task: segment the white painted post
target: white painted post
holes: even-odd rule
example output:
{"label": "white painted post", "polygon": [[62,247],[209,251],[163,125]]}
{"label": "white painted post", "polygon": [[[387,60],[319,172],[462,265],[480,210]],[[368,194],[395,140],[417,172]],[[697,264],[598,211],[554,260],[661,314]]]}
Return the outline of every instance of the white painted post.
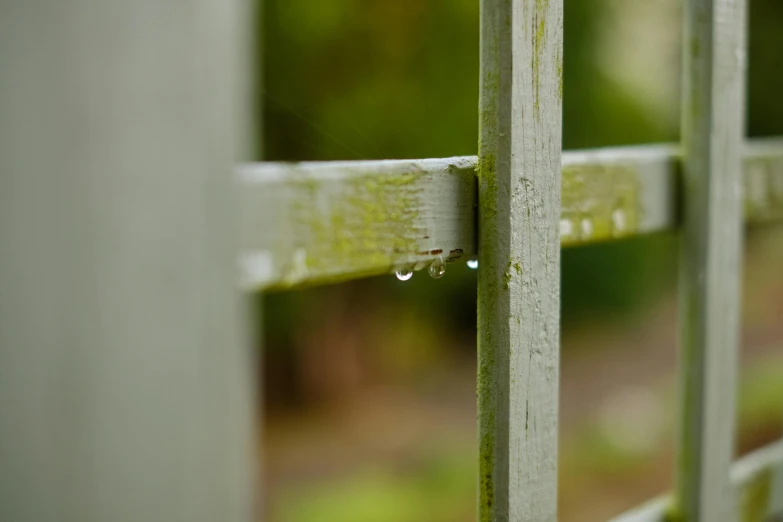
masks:
{"label": "white painted post", "polygon": [[253,513],[251,369],[237,286],[233,171],[249,112],[245,90],[248,13],[244,0],[136,0],[125,2],[97,0],[8,0],[0,8],[0,330],[0,520],[23,522],[180,522],[250,521]]}
{"label": "white painted post", "polygon": [[746,0],[688,0],[686,4],[682,133],[684,156],[684,225],[681,244],[680,352],[681,366],[681,426],[675,510],[683,521],[719,522],[734,520],[736,499],[732,496],[729,473],[734,451],[734,418],[740,310],[740,282],[742,247],[741,161],[744,132],[744,97]]}
{"label": "white painted post", "polygon": [[480,453],[479,519],[483,522],[554,522],[556,518],[558,416],[560,249],[559,235],[561,162],[562,0],[481,0],[481,38],[479,180],[479,287],[478,386]]}

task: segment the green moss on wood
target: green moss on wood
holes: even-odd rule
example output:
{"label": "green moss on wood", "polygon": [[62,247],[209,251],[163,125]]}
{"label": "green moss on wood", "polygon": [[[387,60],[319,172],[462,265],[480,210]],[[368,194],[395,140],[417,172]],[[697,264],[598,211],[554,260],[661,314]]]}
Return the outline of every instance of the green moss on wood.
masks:
{"label": "green moss on wood", "polygon": [[[684,396],[681,401],[682,406],[679,415],[679,421],[683,432],[679,438],[680,446],[677,451],[676,462],[677,475],[681,482],[667,516],[667,522],[685,522],[687,518],[687,508],[685,504],[691,496],[697,493],[688,489],[693,482],[689,479],[700,472],[702,455],[698,447],[694,446],[695,437],[691,435],[693,419],[699,418],[699,402],[693,394],[697,392],[694,386],[682,385],[681,389]],[[702,355],[696,340],[693,325],[698,324],[698,306],[699,300],[696,289],[692,287],[682,287],[681,291],[685,293],[683,299],[684,313],[683,327],[690,329],[683,334],[680,346],[680,367],[685,368],[697,368]]]}
{"label": "green moss on wood", "polygon": [[769,505],[772,481],[772,470],[766,469],[753,478],[747,486],[743,489],[742,496],[740,500],[740,522],[764,522],[767,518],[767,513]]}
{"label": "green moss on wood", "polygon": [[601,241],[633,234],[637,232],[642,219],[641,186],[635,167],[622,165],[596,166],[565,167],[562,172],[561,213],[561,244],[565,246],[578,243]]}
{"label": "green moss on wood", "polygon": [[549,0],[536,0],[536,9],[533,17],[534,31],[533,39],[532,68],[532,79],[534,94],[534,108],[537,118],[539,113],[540,72],[541,66],[545,62],[546,26],[546,22]]}
{"label": "green moss on wood", "polygon": [[783,219],[783,161],[775,158],[760,157],[746,160],[744,164],[744,214],[747,221],[756,222],[779,220]]}
{"label": "green moss on wood", "polygon": [[563,95],[563,64],[562,53],[561,49],[558,49],[557,58],[557,64],[558,86],[558,96],[560,101],[562,101]]}
{"label": "green moss on wood", "polygon": [[293,178],[289,183],[294,193],[290,210],[292,222],[301,229],[296,236],[306,238],[301,249],[295,249],[285,266],[282,286],[295,284],[308,279],[316,279],[322,282],[331,278],[339,281],[342,276],[331,276],[339,266],[340,272],[355,277],[363,272],[394,269],[394,259],[406,254],[413,257],[418,253],[418,239],[423,233],[416,225],[420,206],[418,182],[421,175],[418,171],[394,176],[381,177],[372,175],[354,177],[346,183],[346,189],[339,193],[321,193],[317,182]]}
{"label": "green moss on wood", "polygon": [[[479,521],[488,522],[492,520],[496,499],[495,480],[496,432],[496,383],[495,374],[497,353],[490,328],[482,328],[479,316],[479,337],[477,345],[478,370],[477,382],[479,436]],[[482,102],[480,114],[480,138],[477,169],[479,206],[479,225],[482,232],[479,237],[479,252],[483,260],[491,260],[493,240],[497,233],[497,207],[498,191],[496,165],[497,138],[496,129],[497,72],[487,72],[482,87]],[[498,291],[494,266],[489,261],[480,263],[478,293],[480,313],[494,317]]]}
{"label": "green moss on wood", "polygon": [[[493,477],[495,465],[496,446],[495,431],[495,409],[489,407],[479,414],[480,427],[479,432],[479,483],[479,521],[490,521],[495,499],[495,482]],[[488,386],[492,386],[492,381],[487,381],[489,374],[485,371],[479,371],[478,380],[479,390],[486,390]],[[487,366],[493,361],[485,360],[482,366]]]}
{"label": "green moss on wood", "polygon": [[513,277],[511,269],[512,268],[512,264],[509,260],[508,266],[505,271],[504,274],[505,288],[506,290],[510,289]]}
{"label": "green moss on wood", "polygon": [[[482,328],[479,316],[478,363],[477,388],[479,415],[479,521],[491,521],[496,497],[494,475],[496,448],[496,417],[495,390],[496,348],[492,340],[491,329]],[[477,173],[479,184],[479,219],[482,232],[479,238],[479,251],[483,259],[490,259],[492,244],[491,238],[497,233],[497,204],[498,190],[496,176],[496,142],[493,138],[489,144],[487,139],[478,145],[480,153],[477,168]],[[494,268],[488,263],[481,262],[479,273],[479,311],[493,317],[497,300]],[[491,124],[482,119],[482,126]]]}

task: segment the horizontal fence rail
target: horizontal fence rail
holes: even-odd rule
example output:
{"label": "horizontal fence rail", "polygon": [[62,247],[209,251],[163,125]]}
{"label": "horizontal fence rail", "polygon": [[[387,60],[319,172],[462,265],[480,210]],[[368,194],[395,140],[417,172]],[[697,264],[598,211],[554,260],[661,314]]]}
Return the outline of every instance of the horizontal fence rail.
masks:
{"label": "horizontal fence rail", "polygon": [[[733,463],[730,474],[730,484],[737,502],[738,521],[743,522],[774,520],[783,515],[783,439],[757,450]],[[671,498],[664,495],[615,518],[610,522],[663,522],[667,520],[672,506]]]}
{"label": "horizontal fence rail", "polygon": [[[476,156],[439,159],[336,162],[242,164],[237,171],[240,186],[241,238],[240,276],[243,288],[270,290],[389,273],[399,269],[419,270],[441,260],[448,262],[474,257],[477,253],[477,215]],[[674,145],[652,145],[565,152],[562,156],[562,202],[560,230],[562,246],[590,243],[675,228],[678,218],[679,149]],[[751,140],[744,149],[743,166],[746,220],[755,223],[783,218],[783,139]]]}

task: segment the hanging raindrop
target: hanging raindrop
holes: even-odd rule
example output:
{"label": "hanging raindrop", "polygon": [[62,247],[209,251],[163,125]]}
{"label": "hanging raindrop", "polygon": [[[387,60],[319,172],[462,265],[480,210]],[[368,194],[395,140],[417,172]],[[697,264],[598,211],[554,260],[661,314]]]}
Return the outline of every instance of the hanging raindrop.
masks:
{"label": "hanging raindrop", "polygon": [[439,279],[445,274],[446,269],[445,264],[441,258],[440,258],[434,262],[430,266],[428,270],[429,274],[432,278]]}
{"label": "hanging raindrop", "polygon": [[474,258],[467,260],[467,267],[474,270],[478,268],[479,264],[478,259]]}
{"label": "hanging raindrop", "polygon": [[626,228],[626,218],[624,213],[622,209],[617,209],[612,213],[612,217],[613,231],[616,236],[624,232]]}
{"label": "hanging raindrop", "polygon": [[413,272],[410,270],[405,269],[407,270],[398,270],[395,275],[396,275],[397,279],[401,281],[407,281],[412,278]]}
{"label": "hanging raindrop", "polygon": [[574,226],[572,222],[568,219],[561,219],[559,225],[560,231],[560,235],[566,237],[570,236],[573,232]]}
{"label": "hanging raindrop", "polygon": [[583,218],[581,222],[581,230],[583,238],[590,238],[593,233],[593,224],[591,220],[587,218]]}

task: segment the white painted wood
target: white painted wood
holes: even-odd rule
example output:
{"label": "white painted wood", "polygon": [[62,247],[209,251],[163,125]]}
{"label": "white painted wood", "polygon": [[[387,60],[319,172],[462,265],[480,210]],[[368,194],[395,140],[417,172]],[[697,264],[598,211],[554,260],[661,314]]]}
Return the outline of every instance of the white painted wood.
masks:
{"label": "white painted wood", "polygon": [[[755,451],[736,461],[731,467],[730,478],[731,496],[738,500],[736,519],[740,522],[769,522],[772,516],[783,516],[783,490],[780,486],[783,482],[783,440]],[[615,518],[610,522],[666,522],[670,513],[671,497],[660,497],[650,501]]]}
{"label": "white painted wood", "polygon": [[557,517],[557,445],[558,435],[560,244],[559,240],[561,155],[562,0],[481,0],[480,132],[478,173],[479,187],[479,274],[478,396],[480,457],[479,472],[479,521],[554,522]]}
{"label": "white painted wood", "polygon": [[[272,289],[389,273],[400,267],[425,268],[441,255],[462,261],[476,254],[477,194],[475,176],[476,156],[443,159],[305,163],[260,163],[240,165],[237,176],[240,187],[242,254],[240,259],[243,289]],[[675,145],[652,145],[565,152],[562,156],[561,245],[566,246],[618,239],[625,236],[674,229],[677,225],[679,153]],[[783,218],[783,139],[749,141],[744,154],[746,216],[751,223]],[[581,232],[582,216],[590,216],[593,231],[588,237]],[[614,212],[619,205],[627,213],[620,220]],[[374,211],[384,205],[403,211]],[[366,237],[374,238],[363,247],[358,241]],[[395,250],[402,242],[405,248]],[[624,225],[617,231],[616,223]]]}
{"label": "white painted wood", "polygon": [[681,244],[680,317],[681,430],[676,481],[675,510],[684,521],[723,522],[735,519],[735,503],[729,481],[729,472],[734,452],[734,418],[740,310],[740,289],[742,246],[742,201],[741,164],[744,129],[745,26],[746,22],[745,0],[688,0],[686,4],[682,141],[683,145],[684,219]]}
{"label": "white painted wood", "polygon": [[250,365],[235,282],[236,232],[232,175],[248,111],[244,86],[250,17],[243,0],[142,0],[107,2],[100,0],[64,0],[56,2],[9,0],[0,9],[0,280],[0,520],[19,522],[183,522],[248,521],[252,519],[252,442]]}

